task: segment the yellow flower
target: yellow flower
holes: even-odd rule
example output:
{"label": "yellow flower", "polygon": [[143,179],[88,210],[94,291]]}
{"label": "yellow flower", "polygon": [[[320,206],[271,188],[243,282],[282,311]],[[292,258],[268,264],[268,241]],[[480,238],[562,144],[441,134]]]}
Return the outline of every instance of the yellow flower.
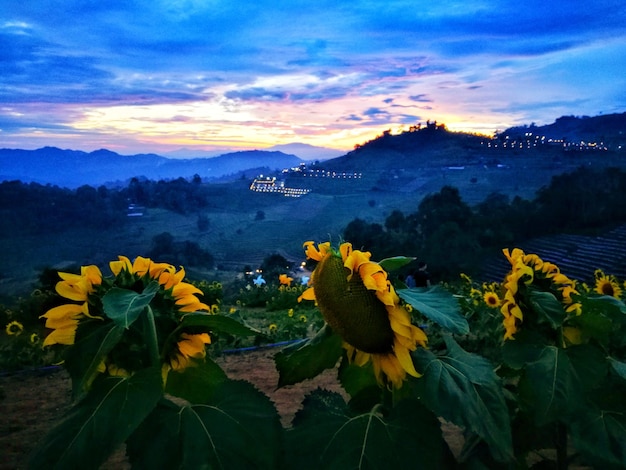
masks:
{"label": "yellow flower", "polygon": [[291,307],[288,311],[288,315],[289,317],[293,317],[294,313],[294,309],[292,308]]}
{"label": "yellow flower", "polygon": [[31,344],[35,344],[39,343],[39,335],[36,333],[32,333],[30,336],[30,340]]}
{"label": "yellow flower", "polygon": [[483,299],[486,305],[492,308],[496,308],[500,306],[501,304],[500,298],[498,296],[495,292],[485,292],[483,296]]}
{"label": "yellow flower", "polygon": [[81,267],[81,274],[75,274],[60,272],[58,274],[61,279],[56,285],[56,290],[59,295],[74,301],[87,301],[88,295],[94,292],[94,286],[102,284],[102,278],[101,272],[97,266],[92,265]]}
{"label": "yellow flower", "polygon": [[46,318],[45,326],[53,330],[44,340],[43,346],[55,344],[71,345],[74,344],[76,330],[80,319],[87,316],[87,302],[80,304],[65,304],[51,309],[41,316],[41,318]]}
{"label": "yellow flower", "polygon": [[12,336],[12,335],[16,336],[19,335],[23,332],[24,328],[22,324],[16,321],[12,321],[6,325],[6,334]]}
{"label": "yellow flower", "polygon": [[270,324],[268,328],[270,332],[272,332],[276,331],[278,327],[277,326],[276,324]]}
{"label": "yellow flower", "polygon": [[622,290],[618,282],[614,276],[610,275],[606,275],[603,271],[599,269],[595,271],[595,292],[601,295],[605,295],[614,297],[620,299],[622,294]]}
{"label": "yellow flower", "polygon": [[288,287],[290,287],[293,280],[293,278],[291,277],[289,277],[285,274],[280,274],[279,277],[279,283]]}
{"label": "yellow flower", "polygon": [[173,370],[181,370],[187,367],[192,363],[191,359],[203,359],[206,355],[206,350],[205,345],[211,343],[211,338],[207,333],[197,334],[193,334],[181,333],[181,339],[177,344],[178,351],[170,360],[170,364]]}
{"label": "yellow flower", "polygon": [[352,249],[351,244],[345,243],[340,246],[338,253],[331,250],[329,243],[320,244],[316,250],[313,241],[304,244],[307,257],[319,261],[309,281],[312,287],[303,292],[299,299],[314,300],[328,324],[342,337],[349,361],[361,367],[371,361],[378,383],[384,385],[389,382],[400,389],[407,374],[420,377],[414,366],[410,354],[419,345],[426,347],[427,338],[424,332],[412,324],[409,312],[399,304],[400,300],[388,279],[385,270],[377,263],[370,261],[371,253]]}
{"label": "yellow flower", "polygon": [[211,307],[199,301],[195,294],[202,294],[202,291],[190,283],[179,282],[172,286],[172,295],[175,300],[175,304],[180,307],[177,309],[182,312],[193,312],[201,310],[212,311]]}
{"label": "yellow flower", "polygon": [[304,323],[306,323],[308,321],[306,316],[304,315],[300,315],[299,320],[300,321]]}

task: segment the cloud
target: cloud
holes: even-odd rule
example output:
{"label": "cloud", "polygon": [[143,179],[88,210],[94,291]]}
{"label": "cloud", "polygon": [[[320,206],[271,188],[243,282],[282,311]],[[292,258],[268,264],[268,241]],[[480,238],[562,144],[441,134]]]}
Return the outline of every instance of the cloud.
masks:
{"label": "cloud", "polygon": [[[626,109],[624,68],[626,53],[626,11],[619,0],[595,0],[593,4],[567,1],[457,0],[434,2],[355,0],[351,2],[295,0],[277,3],[273,1],[233,2],[222,0],[155,0],[149,3],[137,0],[49,0],[35,3],[22,0],[6,0],[0,3],[0,110],[4,135],[14,129],[73,127],[80,133],[101,131],[117,136],[146,134],[146,138],[171,138],[174,129],[194,127],[195,139],[252,134],[257,141],[265,131],[271,139],[285,139],[302,134],[347,139],[350,135],[361,136],[355,126],[371,131],[377,126],[414,122],[427,109],[437,121],[453,119],[466,123],[473,120],[500,127],[524,118],[535,122],[553,112],[580,114]],[[351,126],[355,134],[338,134]]]}

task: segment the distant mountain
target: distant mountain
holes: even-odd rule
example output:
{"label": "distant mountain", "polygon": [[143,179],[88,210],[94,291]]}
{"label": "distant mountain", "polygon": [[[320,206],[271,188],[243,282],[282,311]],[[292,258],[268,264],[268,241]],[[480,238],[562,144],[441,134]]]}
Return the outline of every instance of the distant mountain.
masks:
{"label": "distant mountain", "polygon": [[[294,155],[303,160],[325,160],[338,157],[345,154],[345,151],[301,143],[290,143],[277,145],[261,150],[266,151],[278,151],[290,155]],[[191,148],[182,148],[174,151],[163,153],[162,155],[169,158],[211,158],[220,155],[233,152],[233,150],[214,150],[210,151],[204,150],[199,150]]]}
{"label": "distant mountain", "polygon": [[295,155],[304,160],[326,160],[335,158],[343,155],[347,152],[339,150],[323,147],[314,146],[302,143],[292,143],[286,144],[276,145],[267,149],[270,151],[278,151]]}
{"label": "distant mountain", "polygon": [[185,159],[194,158],[211,158],[228,153],[232,153],[233,149],[229,149],[213,150],[210,151],[206,150],[201,150],[190,148],[181,148],[176,150],[162,153],[159,154],[167,158]]}
{"label": "distant mountain", "polygon": [[134,177],[144,177],[150,179],[172,179],[197,175],[203,178],[215,179],[249,169],[263,167],[274,170],[297,166],[303,161],[298,157],[275,151],[247,151],[230,153],[211,158],[179,159],[170,159],[154,154],[142,154],[126,156],[104,149],[88,153],[74,150],[64,150],[53,147],[46,147],[35,150],[0,149],[0,181],[17,180],[74,188],[85,184],[95,186],[109,183],[124,182]]}

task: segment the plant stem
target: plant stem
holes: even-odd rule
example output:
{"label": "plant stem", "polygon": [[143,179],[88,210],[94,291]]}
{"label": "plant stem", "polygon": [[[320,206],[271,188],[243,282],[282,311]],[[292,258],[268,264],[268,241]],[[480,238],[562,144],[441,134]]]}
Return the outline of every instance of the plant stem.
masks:
{"label": "plant stem", "polygon": [[568,451],[567,447],[568,445],[568,441],[567,430],[564,424],[557,422],[556,427],[556,460],[557,458],[556,466],[557,470],[568,470]]}
{"label": "plant stem", "polygon": [[161,363],[158,345],[158,339],[155,322],[154,315],[152,310],[149,304],[146,308],[146,315],[144,316],[147,329],[149,333],[147,340],[148,344],[148,348],[150,356],[151,366],[160,368]]}

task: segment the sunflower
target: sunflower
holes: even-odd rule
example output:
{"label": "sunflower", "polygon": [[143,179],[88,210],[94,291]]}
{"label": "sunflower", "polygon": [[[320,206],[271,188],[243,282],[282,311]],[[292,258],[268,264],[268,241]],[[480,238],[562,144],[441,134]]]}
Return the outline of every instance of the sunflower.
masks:
{"label": "sunflower", "polygon": [[486,291],[483,296],[483,300],[487,306],[492,307],[490,308],[495,308],[500,307],[501,303],[500,299],[496,293],[491,291]]}
{"label": "sunflower", "polygon": [[100,302],[93,302],[92,296],[104,296],[107,289],[112,286],[134,290],[140,285],[156,280],[161,285],[163,298],[173,300],[175,309],[181,314],[202,310],[211,311],[210,307],[198,300],[196,294],[202,294],[201,290],[191,284],[182,281],[186,273],[183,268],[177,271],[175,267],[166,263],[156,263],[148,258],[138,257],[132,262],[126,256],[119,256],[117,260],[110,262],[109,266],[115,278],[103,285],[103,277],[99,268],[93,265],[81,267],[81,274],[59,272],[60,281],[56,284],[56,290],[59,295],[75,302],[61,305],[48,310],[41,318],[46,318],[45,326],[53,331],[45,339],[43,345],[47,346],[55,344],[72,345],[75,341],[76,330],[80,321],[88,317],[104,320],[104,314],[99,315],[91,313],[91,309]]}
{"label": "sunflower", "polygon": [[349,360],[361,367],[371,361],[378,384],[384,385],[388,382],[400,389],[407,374],[420,377],[414,366],[410,354],[419,345],[426,347],[427,338],[424,332],[412,324],[409,312],[400,305],[400,300],[388,279],[385,270],[377,263],[370,261],[371,253],[352,249],[351,243],[342,243],[338,252],[331,249],[330,243],[321,243],[316,249],[313,241],[304,243],[306,256],[318,262],[309,282],[313,286],[306,290],[299,299],[315,300],[326,322],[341,336]]}
{"label": "sunflower", "polygon": [[6,329],[5,330],[8,336],[16,336],[20,335],[23,331],[24,329],[23,325],[19,322],[15,321],[12,321],[6,325]]}
{"label": "sunflower", "polygon": [[606,275],[602,270],[599,269],[594,272],[595,280],[595,292],[601,295],[605,295],[613,297],[620,299],[622,294],[622,290],[617,280],[614,276],[610,275]]}
{"label": "sunflower", "polygon": [[211,339],[208,333],[194,334],[181,333],[181,341],[178,341],[176,351],[169,361],[172,369],[177,370],[182,370],[192,364],[192,359],[203,359],[206,355],[206,350],[205,345],[211,343]]}
{"label": "sunflower", "polygon": [[576,282],[561,273],[556,264],[542,260],[537,254],[525,254],[520,248],[516,248],[509,252],[508,248],[502,251],[511,264],[511,270],[506,276],[503,284],[504,290],[504,297],[501,303],[500,311],[504,317],[503,324],[505,331],[504,339],[513,339],[518,327],[524,321],[524,315],[518,303],[519,291],[520,287],[533,284],[548,291],[552,291],[560,297],[566,314],[573,313],[578,316],[582,313],[581,304],[574,301],[572,295],[578,295]]}

